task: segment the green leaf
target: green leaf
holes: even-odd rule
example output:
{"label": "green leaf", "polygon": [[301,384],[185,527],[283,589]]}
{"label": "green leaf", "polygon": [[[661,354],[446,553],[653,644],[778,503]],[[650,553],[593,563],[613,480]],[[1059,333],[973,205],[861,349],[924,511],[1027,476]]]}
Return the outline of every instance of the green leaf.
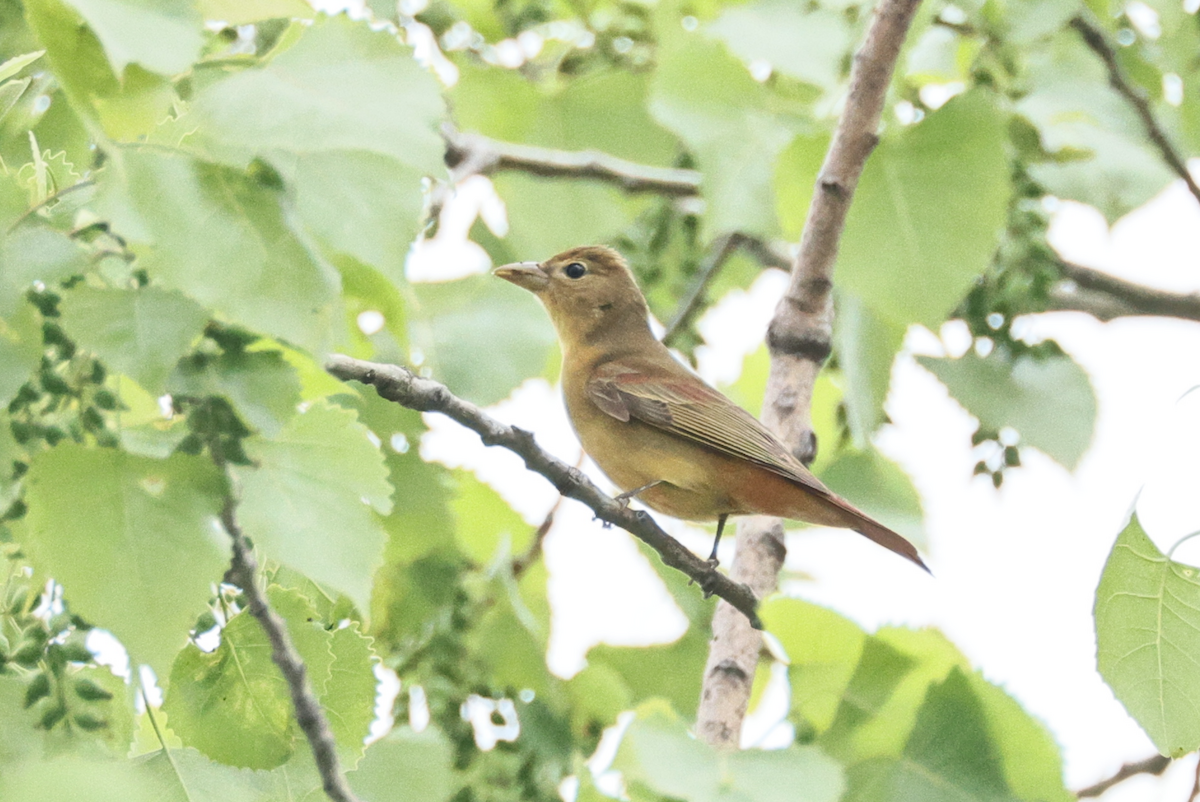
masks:
{"label": "green leaf", "polygon": [[924,515],[920,498],[908,475],[896,464],[872,448],[866,451],[857,452],[845,449],[820,473],[820,478],[830,489],[848,499],[857,507],[910,540],[920,544],[925,542]]}
{"label": "green leaf", "polygon": [[27,77],[23,79],[11,80],[0,83],[0,120],[1,122],[16,104],[32,82],[32,78]]}
{"label": "green leaf", "polygon": [[7,770],[0,780],[0,794],[9,802],[77,802],[84,799],[94,802],[162,802],[165,787],[158,780],[128,761],[101,761],[75,755],[65,755],[53,760],[25,762]]}
{"label": "green leaf", "polygon": [[907,327],[904,323],[889,319],[884,311],[876,309],[849,292],[838,292],[838,307],[834,332],[834,344],[844,381],[844,397],[847,413],[847,422],[856,447],[860,449],[869,448],[871,435],[884,420],[883,407],[890,385],[892,363],[903,342]]}
{"label": "green leaf", "polygon": [[[914,683],[908,680],[916,661],[911,657],[882,639],[870,635],[863,643],[861,656],[847,685],[832,721],[818,742],[830,753],[848,763],[879,755],[897,755],[906,737],[920,697],[906,704],[896,693],[901,686],[917,684],[917,693],[922,695],[931,678],[921,677]],[[907,722],[896,720],[907,717]],[[894,697],[902,702],[898,706]]]}
{"label": "green leaf", "polygon": [[202,800],[219,800],[223,802],[268,802],[300,798],[298,787],[289,784],[274,772],[253,771],[215,762],[194,748],[173,746],[169,754],[161,750],[141,760],[139,767],[144,773],[156,779],[165,790],[159,802],[198,802]]}
{"label": "green leaf", "polygon": [[405,727],[393,730],[388,736],[369,747],[357,769],[347,774],[347,779],[358,794],[375,802],[444,802],[455,792],[459,783],[452,768],[454,756],[453,749],[444,735],[438,729],[430,727],[419,734]]}
{"label": "green leaf", "polygon": [[515,173],[497,175],[493,180],[498,194],[505,201],[510,228],[504,242],[518,260],[541,260],[577,245],[611,242],[635,220],[637,214],[649,204],[645,198],[629,198],[613,187],[592,181],[549,179]]}
{"label": "green leaf", "polygon": [[721,44],[706,40],[697,34],[677,34],[661,43],[649,107],[655,119],[682,138],[695,155],[703,175],[702,193],[707,205],[705,224],[708,232],[743,231],[772,236],[778,229],[772,188],[775,159],[805,126],[794,107],[779,108],[780,104]]}
{"label": "green leaf", "polygon": [[105,665],[83,665],[73,668],[63,676],[63,680],[72,689],[68,699],[71,721],[82,715],[102,724],[95,729],[93,737],[104,742],[114,757],[126,757],[133,735],[134,689]]}
{"label": "green leaf", "polygon": [[648,75],[623,71],[597,71],[574,77],[567,83],[535,84],[512,70],[462,64],[459,81],[449,93],[457,124],[465,131],[478,132],[497,139],[548,148],[572,150],[595,149],[633,162],[672,167],[679,151],[678,140],[655,121],[647,111]]}
{"label": "green leaf", "polygon": [[151,393],[160,393],[175,365],[200,334],[208,317],[204,309],[186,296],[154,287],[144,287],[138,290],[98,289],[84,285],[64,294],[60,307],[63,327],[78,345],[97,354],[108,367],[132,377]]}
{"label": "green leaf", "polygon": [[[638,790],[647,789],[663,796],[695,802],[724,799],[751,799],[757,802],[834,802],[840,798],[844,785],[841,767],[815,747],[792,747],[786,750],[721,753],[695,739],[671,710],[660,701],[643,705],[621,741],[614,767],[621,770],[627,783]],[[639,792],[633,792],[633,798],[644,798]]]}
{"label": "green leaf", "polygon": [[339,748],[339,753],[347,768],[357,764],[365,749],[364,742],[375,716],[375,705],[377,682],[373,672],[373,666],[377,659],[371,647],[371,638],[362,634],[357,623],[332,631],[330,647],[335,658],[331,668],[331,674],[320,700]]}
{"label": "green leaf", "polygon": [[135,661],[148,662],[162,677],[196,617],[208,600],[212,583],[219,580],[228,562],[228,543],[215,522],[226,490],[221,476],[206,460],[179,454],[163,460],[132,456],[113,449],[88,449],[68,443],[35,456],[25,482],[29,521],[23,544],[37,569],[61,582],[73,611],[98,626],[111,630],[125,645]]}
{"label": "green leaf", "polygon": [[[886,628],[865,640],[862,656],[829,730],[821,734],[817,742],[847,764],[857,764],[851,775],[852,799],[892,799],[881,791],[865,792],[878,783],[886,785],[910,752],[933,685],[945,681],[951,671],[970,672],[968,661],[938,630],[916,630]],[[983,728],[1006,782],[1020,798],[1069,802],[1073,795],[1063,786],[1062,764],[1058,749],[1048,731],[1000,688],[989,683],[976,671],[965,675],[983,713]]]}
{"label": "green leaf", "polygon": [[42,333],[37,313],[31,305],[24,305],[13,314],[0,319],[0,405],[6,407],[23,384],[30,379],[32,373],[39,365],[43,350]]}
{"label": "green leaf", "polygon": [[66,0],[87,22],[103,45],[118,76],[130,62],[136,62],[151,71],[172,75],[186,70],[197,56],[203,43],[202,20],[191,4],[167,0]]}
{"label": "green leaf", "polygon": [[996,353],[985,359],[971,352],[956,360],[918,357],[918,361],[942,381],[957,400],[989,430],[1011,427],[1020,433],[1022,444],[1037,448],[1069,469],[1076,466],[1090,444],[1096,413],[1096,397],[1086,372],[1068,356],[1044,358],[1024,357],[1009,361]]}
{"label": "green leaf", "polygon": [[53,288],[62,279],[85,272],[87,264],[81,249],[65,234],[41,225],[25,224],[0,240],[0,263],[5,267],[0,273],[0,316],[12,315],[22,302],[25,294],[36,281]]}
{"label": "green leaf", "polygon": [[314,16],[314,8],[301,0],[197,0],[197,5],[203,18],[207,20],[218,20],[230,25],[242,25],[277,18],[300,18],[309,19]]}
{"label": "green leaf", "polygon": [[24,702],[27,686],[27,680],[14,674],[0,675],[0,766],[8,767],[33,757],[41,751],[42,745],[33,735],[36,721],[31,712],[26,709]]}
{"label": "green leaf", "polygon": [[983,707],[987,720],[989,734],[1002,758],[1005,779],[1015,795],[1023,799],[1034,799],[1044,802],[1076,802],[1076,796],[1064,786],[1063,763],[1059,747],[1046,727],[1022,708],[1020,704],[999,687],[987,682],[977,670],[968,676],[972,688]]}
{"label": "green leaf", "polygon": [[974,280],[988,266],[1005,223],[1010,190],[1009,165],[1005,152],[1005,120],[989,91],[976,90],[953,99],[919,123],[884,139],[867,164],[850,210],[840,251],[837,279],[840,287],[854,294],[876,314],[902,326],[919,322],[935,331],[965,295]]}
{"label": "green leaf", "polygon": [[[782,152],[776,162],[774,176],[774,186],[777,213],[779,217],[782,237],[790,241],[798,241],[801,236],[819,172],[829,147],[830,135],[822,132],[797,136]],[[840,315],[834,322],[840,324]]]}
{"label": "green leaf", "polygon": [[403,281],[405,260],[418,228],[423,207],[422,182],[424,171],[392,157],[364,151],[331,151],[301,155],[297,161],[295,180],[297,213],[303,224],[331,252],[348,254],[363,263],[374,267],[397,283]]}
{"label": "green leaf", "polygon": [[[411,52],[391,32],[370,30],[369,25],[341,16],[318,18],[297,41],[264,66],[240,71],[199,91],[185,120],[197,130],[188,138],[188,145],[235,166],[243,166],[255,157],[335,151],[362,151],[388,157],[423,174],[442,174],[444,145],[437,128],[446,111],[436,80],[412,59]],[[276,166],[285,170],[288,158],[280,158]]]}
{"label": "green leaf", "polygon": [[335,270],[315,256],[291,228],[282,194],[235,171],[154,150],[113,150],[109,164],[98,179],[101,183],[98,206],[140,257],[141,265],[166,288],[178,289],[205,306],[255,330],[268,333],[321,356],[342,322],[337,297],[339,280]]}
{"label": "green leaf", "polygon": [[387,481],[383,458],[352,411],[337,409],[317,401],[306,412],[294,416],[274,438],[256,437],[246,441],[246,451],[258,467],[234,469],[243,490],[238,515],[243,529],[267,555],[349,596],[362,609],[368,609],[373,576],[380,564],[386,535],[371,509],[382,514],[390,513],[392,488]]}
{"label": "green leaf", "polygon": [[844,76],[853,42],[853,31],[845,15],[834,11],[819,9],[811,10],[785,0],[760,0],[750,4],[727,8],[708,28],[709,32],[725,42],[731,51],[746,62],[764,58],[777,71],[829,91],[835,88]]}
{"label": "green leaf", "polygon": [[530,293],[489,276],[474,276],[462,280],[437,284],[418,284],[413,287],[419,304],[412,315],[413,341],[423,350],[432,372],[455,393],[482,406],[503,400],[524,379],[541,374],[557,341],[545,310]]}
{"label": "green leaf", "polygon": [[1096,206],[1111,222],[1150,199],[1175,178],[1145,135],[1144,127],[1129,103],[1110,87],[1103,63],[1088,49],[1075,30],[1065,29],[1047,45],[1029,50],[1027,76],[1031,90],[1014,107],[1039,129],[1042,147],[1052,155],[1047,161],[1029,165],[1030,174],[1052,194]]}
{"label": "green leaf", "polygon": [[1003,777],[1001,764],[994,745],[988,736],[982,708],[965,674],[955,667],[944,681],[930,687],[902,756],[893,760],[879,759],[861,764],[851,770],[848,802],[997,802],[1014,799]]}
{"label": "green leaf", "polygon": [[1118,537],[1104,568],[1096,594],[1095,617],[1099,671],[1120,701],[1143,728],[1161,753],[1177,758],[1200,747],[1200,669],[1194,656],[1200,652],[1200,581],[1197,569],[1174,561],[1157,550],[1135,515]]}
{"label": "green leaf", "polygon": [[312,604],[300,591],[273,584],[267,588],[268,605],[287,623],[288,634],[297,653],[305,664],[311,689],[319,696],[327,685],[331,675],[331,667],[335,659],[331,646],[331,633],[326,630]]}
{"label": "green leaf", "polygon": [[528,524],[489,486],[479,481],[474,474],[466,471],[460,471],[455,474],[457,488],[452,504],[456,522],[455,536],[464,554],[478,565],[486,565],[496,557],[499,549],[509,555],[521,553],[528,547],[535,530]]}
{"label": "green leaf", "polygon": [[191,643],[178,655],[170,673],[170,682],[163,706],[170,719],[171,727],[187,746],[193,747],[213,759],[231,766],[268,770],[286,762],[293,752],[296,735],[288,686],[272,660],[270,643],[257,621],[244,610],[232,618],[221,631],[221,642],[217,649],[207,654]]}
{"label": "green leaf", "polygon": [[792,707],[818,734],[828,729],[853,678],[863,652],[867,636],[857,624],[830,610],[798,599],[774,598],[763,604],[760,613],[768,631],[778,638],[789,658],[789,678],[792,690]]}
{"label": "green leaf", "polygon": [[247,425],[267,436],[275,436],[295,414],[300,400],[300,382],[295,370],[279,351],[227,351],[217,355],[200,353],[188,357],[181,361],[168,382],[168,390],[175,395],[195,397],[220,396],[229,400]]}
{"label": "green leaf", "polygon": [[26,67],[31,64],[45,54],[45,49],[18,55],[8,59],[0,64],[0,81],[5,81],[13,77]]}

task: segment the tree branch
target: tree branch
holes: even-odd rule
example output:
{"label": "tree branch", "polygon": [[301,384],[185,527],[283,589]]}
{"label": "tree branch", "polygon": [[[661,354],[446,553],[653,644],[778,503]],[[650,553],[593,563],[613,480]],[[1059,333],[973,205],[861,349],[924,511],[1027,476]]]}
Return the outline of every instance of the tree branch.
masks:
{"label": "tree branch", "polygon": [[633,510],[606,495],[579,470],[553,457],[538,446],[531,433],[495,420],[473,405],[453,395],[443,384],[419,377],[403,367],[367,362],[336,354],[330,356],[325,370],[343,381],[352,380],[374,386],[381,397],[411,409],[443,414],[477,433],[486,446],[502,446],[523,458],[527,468],[545,477],[565,496],[579,500],[594,511],[597,518],[626,530],[657,551],[665,564],[686,574],[700,585],[707,595],[718,595],[742,616],[749,627],[762,628],[756,613],[758,599],[749,587],[711,569],[708,564],[661,529],[647,513]]}
{"label": "tree branch", "polygon": [[1050,300],[1054,311],[1084,311],[1103,321],[1108,321],[1117,317],[1140,315],[1173,317],[1200,322],[1200,293],[1177,293],[1148,287],[1125,280],[1104,272],[1059,259],[1058,266],[1062,274],[1074,287],[1060,285],[1052,289]]}
{"label": "tree branch", "polygon": [[335,802],[360,802],[344,778],[336,750],[336,743],[319,702],[313,694],[308,682],[306,666],[292,645],[284,622],[270,607],[256,580],[257,562],[236,519],[235,503],[231,493],[226,499],[220,518],[232,542],[231,573],[246,596],[249,613],[260,623],[272,647],[272,658],[287,682],[298,724],[308,740],[326,795]]}
{"label": "tree branch", "polygon": [[474,133],[463,133],[446,124],[441,132],[447,145],[446,162],[451,167],[453,180],[457,181],[471,174],[484,174],[505,170],[516,170],[544,177],[589,178],[611,183],[630,193],[647,192],[676,197],[697,195],[700,188],[700,173],[693,170],[657,167],[627,161],[596,150],[566,151],[502,142]]}
{"label": "tree branch", "polygon": [[667,326],[661,341],[669,347],[683,330],[690,325],[706,294],[708,287],[724,265],[741,243],[742,235],[735,232],[720,237],[714,242],[694,278],[673,318]]}
{"label": "tree branch", "polygon": [[1078,31],[1086,44],[1104,63],[1109,75],[1109,85],[1128,101],[1141,121],[1148,137],[1156,146],[1165,162],[1185,183],[1196,200],[1200,203],[1200,188],[1188,170],[1185,160],[1176,149],[1157,120],[1144,92],[1129,80],[1120,64],[1116,53],[1108,41],[1102,29],[1081,15],[1071,19],[1070,25]]}
{"label": "tree branch", "polygon": [[[818,371],[830,352],[832,340],[832,273],[845,220],[863,165],[878,141],[877,131],[894,67],[920,0],[883,0],[877,5],[865,39],[854,58],[846,104],[818,178],[788,290],[776,310],[767,334],[771,363],[762,418],[805,463],[813,460],[816,446],[810,419],[812,391]],[[701,738],[713,745],[736,749],[761,647],[761,635],[748,629],[724,604],[717,607],[696,728]],[[760,598],[775,589],[785,554],[780,520],[756,517],[743,520],[738,528],[737,551],[731,575],[747,583]]]}
{"label": "tree branch", "polygon": [[1137,762],[1125,764],[1111,777],[1076,792],[1076,796],[1081,799],[1100,796],[1110,788],[1134,776],[1141,774],[1161,775],[1172,762],[1171,758],[1160,755],[1155,755]]}

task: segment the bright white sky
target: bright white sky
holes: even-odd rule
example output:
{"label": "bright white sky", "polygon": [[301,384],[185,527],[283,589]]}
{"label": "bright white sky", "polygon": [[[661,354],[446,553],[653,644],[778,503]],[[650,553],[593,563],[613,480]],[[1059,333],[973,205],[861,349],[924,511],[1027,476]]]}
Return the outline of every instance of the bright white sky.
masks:
{"label": "bright white sky", "polygon": [[[940,627],[984,673],[1047,724],[1064,748],[1068,786],[1081,787],[1113,774],[1122,763],[1152,755],[1151,744],[1096,673],[1092,609],[1097,580],[1112,543],[1135,502],[1150,535],[1164,549],[1200,525],[1194,490],[1200,483],[1200,393],[1183,394],[1200,383],[1200,325],[1167,319],[1125,319],[1105,324],[1078,313],[1054,313],[1030,321],[1037,336],[1054,337],[1088,371],[1099,397],[1099,412],[1093,445],[1073,475],[1034,450],[1023,450],[1024,463],[996,492],[986,477],[971,477],[973,420],[907,352],[896,361],[887,408],[893,423],[879,433],[876,444],[911,475],[925,507],[932,580],[859,536],[836,530],[798,532],[789,538],[788,568],[813,578],[787,582],[786,592],[827,605],[871,629],[887,624]],[[584,666],[588,647],[596,643],[636,644],[676,638],[685,621],[626,532],[600,527],[582,505],[566,500],[545,543],[554,615],[549,664],[564,676]],[[1200,208],[1179,182],[1108,230],[1100,214],[1076,203],[1062,204],[1055,213],[1050,239],[1066,258],[1148,285],[1179,291],[1200,291]],[[505,450],[484,448],[475,435],[440,416],[426,415],[431,431],[421,443],[422,455],[473,470],[536,526],[554,502],[557,493]],[[757,348],[786,277],[770,270],[746,293],[735,293],[702,319],[701,373],[711,381],[731,381],[744,355]],[[580,456],[556,388],[532,379],[490,411],[498,418],[535,431],[540,444],[570,463]],[[1144,777],[1125,782],[1105,797],[1106,802],[1187,799],[1195,760],[1188,758],[1159,779]],[[436,280],[482,270],[478,250],[443,239],[433,261],[416,254],[410,267],[413,278]],[[482,208],[498,229],[504,226],[485,179],[475,179],[448,214],[471,217]],[[940,340],[921,328],[910,332],[908,347],[924,354],[965,348],[965,330],[947,325]],[[701,551],[709,535],[658,515],[664,526]],[[1176,558],[1200,563],[1200,541],[1191,541]],[[771,723],[769,714],[752,723],[755,741]],[[447,269],[457,252],[461,268]]]}

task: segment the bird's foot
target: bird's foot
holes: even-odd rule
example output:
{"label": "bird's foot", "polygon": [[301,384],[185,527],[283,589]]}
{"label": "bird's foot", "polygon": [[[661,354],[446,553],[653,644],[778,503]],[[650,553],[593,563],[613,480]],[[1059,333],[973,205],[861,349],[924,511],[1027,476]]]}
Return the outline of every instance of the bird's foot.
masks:
{"label": "bird's foot", "polygon": [[689,580],[689,585],[698,584],[703,594],[704,598],[708,598],[714,595],[716,585],[719,574],[717,569],[719,565],[718,561],[715,557],[711,557],[705,561],[705,574],[698,578],[693,578]]}

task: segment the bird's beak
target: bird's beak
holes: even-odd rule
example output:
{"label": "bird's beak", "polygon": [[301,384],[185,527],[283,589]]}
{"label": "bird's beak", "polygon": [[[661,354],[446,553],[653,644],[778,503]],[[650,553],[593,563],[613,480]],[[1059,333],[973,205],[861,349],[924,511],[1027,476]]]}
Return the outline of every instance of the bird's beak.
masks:
{"label": "bird's beak", "polygon": [[550,279],[549,275],[535,262],[522,262],[509,264],[496,268],[493,272],[496,276],[536,293],[546,288]]}

